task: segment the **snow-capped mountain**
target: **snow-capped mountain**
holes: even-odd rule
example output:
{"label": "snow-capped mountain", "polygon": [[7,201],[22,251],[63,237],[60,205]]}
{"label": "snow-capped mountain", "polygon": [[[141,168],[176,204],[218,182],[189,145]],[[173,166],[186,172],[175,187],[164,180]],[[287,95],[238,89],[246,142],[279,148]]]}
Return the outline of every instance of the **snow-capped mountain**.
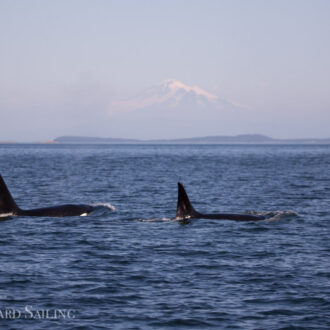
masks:
{"label": "snow-capped mountain", "polygon": [[150,88],[145,90],[135,97],[118,103],[119,108],[127,110],[141,109],[142,108],[163,105],[167,107],[175,107],[210,106],[220,108],[229,103],[206,91],[197,86],[189,86],[175,79],[167,79],[162,82],[155,85]]}
{"label": "snow-capped mountain", "polygon": [[175,79],[168,79],[142,92],[135,97],[113,104],[110,114],[110,124],[109,128],[112,136],[148,139],[177,138],[190,136],[217,135],[231,134],[232,130],[227,129],[231,126],[238,127],[238,122],[243,120],[247,124],[249,119],[244,108],[222,99],[215,95],[196,86],[189,86]]}

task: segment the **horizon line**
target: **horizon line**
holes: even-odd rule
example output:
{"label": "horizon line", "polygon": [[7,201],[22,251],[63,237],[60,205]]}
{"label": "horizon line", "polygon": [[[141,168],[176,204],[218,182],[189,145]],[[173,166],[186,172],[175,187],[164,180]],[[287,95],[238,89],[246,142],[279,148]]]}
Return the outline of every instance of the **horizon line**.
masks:
{"label": "horizon line", "polygon": [[[192,140],[198,143],[209,143],[213,144],[220,143],[218,144],[243,143],[259,143],[263,144],[270,143],[283,143],[298,142],[303,143],[304,141],[309,143],[322,142],[330,143],[330,137],[324,138],[305,137],[301,138],[275,138],[262,134],[257,133],[253,134],[223,135],[217,135],[199,136],[179,138],[157,138],[149,139],[129,138],[107,137],[86,136],[80,135],[64,135],[51,139],[28,141],[0,140],[0,144],[82,144],[86,143],[93,144],[101,143],[114,144],[127,144],[131,143],[135,144],[144,143],[169,143],[173,144],[177,143],[188,142]],[[95,140],[90,142],[78,141],[80,140]],[[69,140],[71,139],[77,141],[65,141],[65,139]],[[220,141],[222,139],[230,141]]]}

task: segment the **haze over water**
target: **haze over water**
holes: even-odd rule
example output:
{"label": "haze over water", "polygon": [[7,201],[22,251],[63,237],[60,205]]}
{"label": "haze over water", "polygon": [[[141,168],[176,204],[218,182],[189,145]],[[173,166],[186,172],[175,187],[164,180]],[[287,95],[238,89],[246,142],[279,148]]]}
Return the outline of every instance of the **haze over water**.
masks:
{"label": "haze over water", "polygon": [[[303,1],[299,0],[247,1],[243,0],[139,1],[110,1],[70,0],[44,1],[40,0],[18,1],[2,0],[0,4],[0,36],[1,46],[0,69],[0,141],[9,140],[26,142],[50,140],[63,135],[77,135],[120,138],[177,138],[210,135],[262,134],[278,138],[329,138],[330,114],[330,46],[329,42],[330,24],[330,2],[326,0]],[[199,110],[193,93],[188,93],[180,107],[158,108],[161,98],[158,93],[152,108],[142,108],[136,97],[169,79],[177,80],[177,85],[190,87],[190,91],[203,90],[202,94],[220,98],[225,108],[204,107]],[[130,115],[117,105],[132,102]]]}
{"label": "haze over water", "polygon": [[[329,221],[330,145],[297,146],[247,145],[29,145],[0,145],[0,170],[19,206],[29,208],[66,203],[111,203],[117,210],[101,209],[86,217],[56,218],[34,218],[22,217],[2,219],[0,235],[1,253],[0,309],[13,308],[22,311],[22,317],[14,320],[0,319],[0,327],[70,329],[89,327],[95,329],[207,329],[286,329],[295,327],[301,329],[328,329],[330,325]],[[176,212],[177,183],[183,181],[194,207],[201,212],[254,212],[265,215],[271,220],[245,223],[231,221],[197,220],[182,223],[172,220]],[[71,309],[75,319],[29,319],[30,314],[23,313],[27,305],[35,312],[39,310]]]}

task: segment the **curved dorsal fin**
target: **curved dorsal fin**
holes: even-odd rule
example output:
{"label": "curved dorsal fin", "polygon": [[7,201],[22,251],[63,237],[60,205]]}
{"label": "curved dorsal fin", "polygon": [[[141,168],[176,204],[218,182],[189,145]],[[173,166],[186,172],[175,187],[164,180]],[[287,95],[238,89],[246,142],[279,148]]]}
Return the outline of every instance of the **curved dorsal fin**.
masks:
{"label": "curved dorsal fin", "polygon": [[179,182],[178,183],[178,196],[177,207],[176,218],[181,218],[181,219],[193,217],[197,216],[199,213],[195,210],[191,204],[191,203],[183,185]]}
{"label": "curved dorsal fin", "polygon": [[0,174],[0,214],[12,213],[18,210],[20,210],[19,209],[13,198],[8,189],[5,182]]}

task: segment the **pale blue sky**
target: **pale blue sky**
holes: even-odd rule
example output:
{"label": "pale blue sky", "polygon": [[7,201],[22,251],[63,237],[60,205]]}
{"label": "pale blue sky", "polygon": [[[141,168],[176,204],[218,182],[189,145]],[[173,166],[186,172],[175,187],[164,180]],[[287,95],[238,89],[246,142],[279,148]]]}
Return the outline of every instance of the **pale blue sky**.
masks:
{"label": "pale blue sky", "polygon": [[[330,1],[326,0],[257,0],[143,1],[78,0],[34,1],[0,0],[0,140],[13,140],[26,141],[51,139],[64,134],[112,136],[111,131],[107,130],[107,113],[111,102],[129,97],[169,77],[177,79],[189,85],[196,85],[222,98],[247,106],[251,111],[250,126],[234,125],[225,133],[235,134],[255,132],[278,137],[330,137]],[[139,137],[139,128],[128,136]],[[186,136],[194,136],[188,130]],[[223,133],[211,131],[213,135]],[[173,131],[169,137],[176,137]],[[254,116],[257,122],[253,127]]]}

